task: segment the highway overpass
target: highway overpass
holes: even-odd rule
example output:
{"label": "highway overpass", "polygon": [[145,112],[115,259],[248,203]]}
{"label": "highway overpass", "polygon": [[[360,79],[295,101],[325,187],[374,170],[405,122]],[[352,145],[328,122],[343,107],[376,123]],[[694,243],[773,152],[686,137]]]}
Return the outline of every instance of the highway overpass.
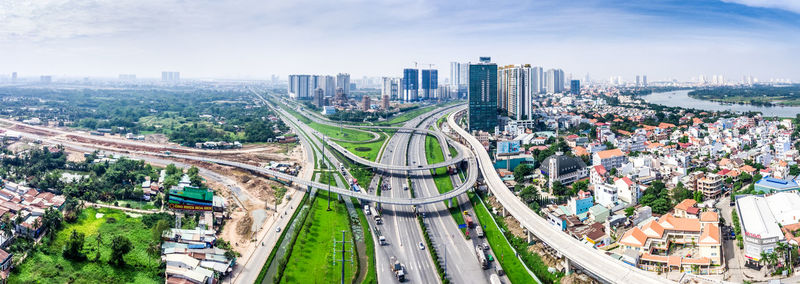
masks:
{"label": "highway overpass", "polygon": [[[570,263],[583,269],[597,277],[602,281],[608,283],[674,283],[666,279],[649,272],[638,269],[608,256],[603,252],[587,246],[579,241],[557,229],[532,210],[508,189],[496,172],[490,157],[481,143],[455,122],[453,114],[447,118],[449,127],[465,140],[477,157],[480,170],[491,192],[502,205],[506,212],[510,213],[528,232],[533,234],[542,241],[569,259]],[[456,112],[465,111],[464,107]]]}

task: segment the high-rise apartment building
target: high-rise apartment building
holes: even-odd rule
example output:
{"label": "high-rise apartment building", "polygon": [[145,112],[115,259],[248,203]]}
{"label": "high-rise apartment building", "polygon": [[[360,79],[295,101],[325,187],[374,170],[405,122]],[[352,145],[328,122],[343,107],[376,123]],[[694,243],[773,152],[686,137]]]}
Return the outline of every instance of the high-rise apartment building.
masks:
{"label": "high-rise apartment building", "polygon": [[322,88],[316,88],[314,91],[314,96],[313,103],[316,107],[321,108],[325,106],[324,101],[325,100],[324,89]]}
{"label": "high-rise apartment building", "polygon": [[497,82],[498,86],[498,108],[512,119],[521,120],[529,119],[531,117],[532,95],[533,93],[531,81],[531,74],[532,68],[528,65],[509,65],[498,68],[498,78]]}
{"label": "high-rise apartment building", "polygon": [[162,81],[167,82],[176,82],[180,80],[180,72],[168,71],[163,71],[162,74]]}
{"label": "high-rise apartment building", "polygon": [[418,100],[419,82],[419,69],[406,68],[403,72],[403,79],[402,86],[403,96],[403,100],[407,102],[416,101]]}
{"label": "high-rise apartment building", "polygon": [[643,82],[642,80],[643,87],[647,87],[648,83],[647,82],[647,75],[646,75],[641,76],[643,77]]}
{"label": "high-rise apartment building", "polygon": [[421,84],[422,99],[426,100],[435,98],[435,93],[438,86],[438,70],[434,69],[422,69]]}
{"label": "high-rise apartment building", "polygon": [[571,80],[570,85],[570,93],[575,95],[579,95],[581,87],[580,80]]}
{"label": "high-rise apartment building", "polygon": [[288,88],[288,94],[290,98],[295,99],[309,99],[311,96],[311,90],[315,89],[311,85],[312,79],[312,75],[289,75]]}
{"label": "high-rise apartment building", "polygon": [[481,57],[479,63],[472,63],[469,65],[468,104],[468,127],[470,131],[475,130],[480,130],[489,132],[493,132],[497,126],[497,77],[497,65],[491,62],[490,57]]}
{"label": "high-rise apartment building", "polygon": [[559,69],[549,69],[545,74],[545,86],[547,93],[552,94],[558,93],[562,93],[564,89],[564,74],[563,70]]}
{"label": "high-rise apartment building", "polygon": [[387,96],[392,100],[396,100],[399,99],[401,91],[401,78],[383,77],[383,86],[381,94]]}
{"label": "high-rise apartment building", "polygon": [[336,88],[342,88],[344,92],[345,95],[350,94],[351,83],[350,82],[350,75],[347,73],[338,73],[336,77]]}
{"label": "high-rise apartment building", "polygon": [[638,75],[636,75],[635,78],[635,85],[636,87],[640,87],[641,85],[641,77]]}
{"label": "high-rise apartment building", "polygon": [[449,81],[450,86],[455,87],[453,88],[458,88],[462,74],[461,71],[461,63],[457,62],[450,62],[450,83]]}

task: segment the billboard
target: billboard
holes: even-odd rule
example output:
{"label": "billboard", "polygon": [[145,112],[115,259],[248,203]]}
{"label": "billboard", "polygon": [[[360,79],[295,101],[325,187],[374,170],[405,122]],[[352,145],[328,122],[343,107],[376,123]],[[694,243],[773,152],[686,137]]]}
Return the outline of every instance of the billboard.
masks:
{"label": "billboard", "polygon": [[181,204],[176,204],[170,203],[169,206],[170,209],[179,210],[183,210],[204,211],[212,211],[214,207],[207,205],[201,205]]}
{"label": "billboard", "polygon": [[514,140],[510,141],[501,141],[497,143],[497,154],[500,155],[509,155],[516,154],[520,153],[520,141],[518,140]]}

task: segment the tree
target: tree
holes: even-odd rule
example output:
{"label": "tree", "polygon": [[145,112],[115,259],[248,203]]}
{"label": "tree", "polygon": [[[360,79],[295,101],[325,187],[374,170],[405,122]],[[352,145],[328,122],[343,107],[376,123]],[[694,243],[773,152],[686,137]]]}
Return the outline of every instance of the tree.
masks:
{"label": "tree", "polygon": [[626,218],[627,217],[631,217],[634,214],[635,208],[633,207],[628,207],[624,209],[625,213]]}
{"label": "tree", "polygon": [[82,252],[85,240],[85,236],[83,233],[79,233],[73,229],[62,254],[64,258],[74,260],[80,261],[86,258]]}
{"label": "tree", "polygon": [[567,194],[567,188],[559,181],[554,181],[551,189],[553,194],[557,196],[562,196],[566,194]]}
{"label": "tree", "polygon": [[694,196],[693,196],[695,201],[699,203],[703,201],[704,197],[702,192],[698,190],[694,192]]}
{"label": "tree", "polygon": [[168,164],[165,169],[165,173],[168,175],[175,175],[179,173],[181,171],[173,164]]}
{"label": "tree", "polygon": [[109,260],[109,263],[115,266],[123,266],[125,263],[124,259],[124,255],[131,251],[133,249],[133,245],[127,237],[121,235],[117,235],[112,239],[111,248],[111,256]]}
{"label": "tree", "polygon": [[524,178],[532,173],[534,169],[529,165],[525,164],[522,164],[517,166],[514,170],[514,176],[515,180],[517,183],[521,183],[525,181],[525,179]]}
{"label": "tree", "polygon": [[537,200],[539,197],[539,193],[537,189],[533,186],[531,185],[521,190],[519,195],[522,200],[526,203],[530,203]]}
{"label": "tree", "polygon": [[678,203],[686,199],[693,199],[694,197],[692,191],[685,188],[683,184],[680,181],[675,188],[673,188],[671,192],[672,194],[671,198],[672,198],[673,203]]}
{"label": "tree", "polygon": [[168,230],[170,227],[170,225],[168,221],[164,219],[159,219],[155,224],[152,229],[152,236],[154,241],[159,242],[160,242],[164,231]]}

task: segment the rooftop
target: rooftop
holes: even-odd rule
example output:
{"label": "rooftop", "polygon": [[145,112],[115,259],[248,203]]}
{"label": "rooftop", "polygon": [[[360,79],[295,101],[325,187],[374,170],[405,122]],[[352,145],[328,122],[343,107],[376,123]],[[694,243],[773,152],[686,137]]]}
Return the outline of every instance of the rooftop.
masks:
{"label": "rooftop", "polygon": [[740,222],[742,226],[742,230],[747,234],[758,236],[762,238],[769,238],[776,237],[780,238],[782,234],[777,222],[770,209],[766,199],[760,196],[747,196],[743,197],[737,198],[736,203],[738,211]]}

